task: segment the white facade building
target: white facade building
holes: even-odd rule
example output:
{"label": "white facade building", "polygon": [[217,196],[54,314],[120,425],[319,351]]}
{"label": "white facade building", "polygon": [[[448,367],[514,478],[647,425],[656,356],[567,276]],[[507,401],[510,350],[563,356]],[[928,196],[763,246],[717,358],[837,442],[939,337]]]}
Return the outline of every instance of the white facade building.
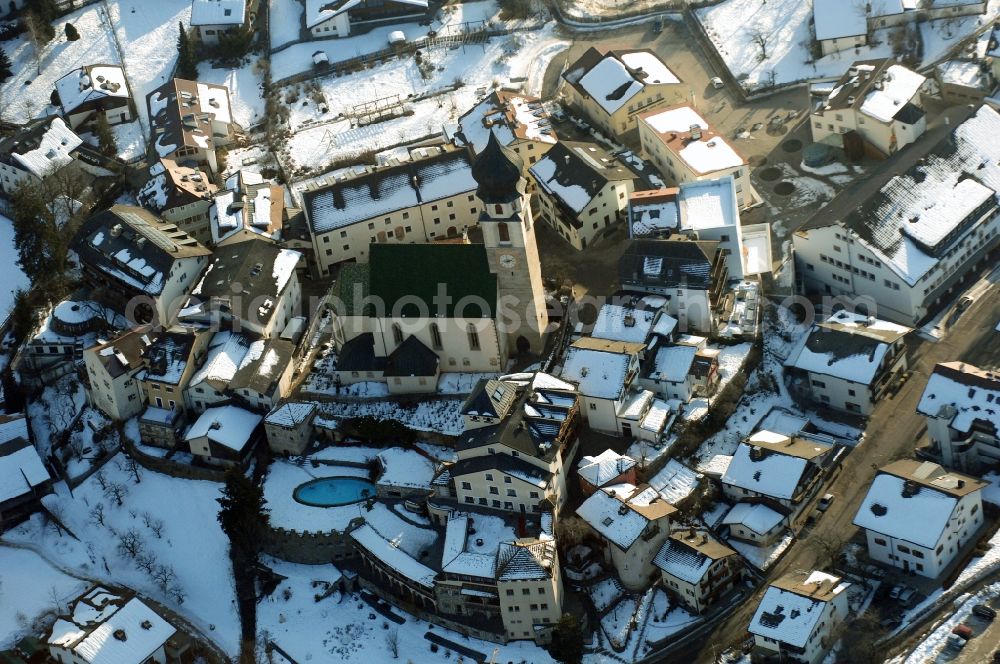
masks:
{"label": "white facade building", "polygon": [[916,411],[926,417],[928,434],[938,455],[945,466],[969,472],[995,467],[1000,460],[1000,374],[959,362],[937,364],[929,378]]}

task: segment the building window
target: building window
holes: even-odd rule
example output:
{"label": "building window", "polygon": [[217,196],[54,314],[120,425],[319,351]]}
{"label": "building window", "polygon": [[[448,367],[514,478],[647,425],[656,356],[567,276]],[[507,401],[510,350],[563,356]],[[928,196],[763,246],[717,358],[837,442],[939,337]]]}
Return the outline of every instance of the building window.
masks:
{"label": "building window", "polygon": [[508,225],[505,223],[499,223],[498,226],[499,242],[510,242],[510,235]]}
{"label": "building window", "polygon": [[490,473],[486,473],[485,475],[485,479],[490,482],[494,481],[494,476]]}
{"label": "building window", "polygon": [[515,497],[517,496],[516,491],[517,490],[511,489],[507,489],[505,494],[509,497]]}
{"label": "building window", "polygon": [[468,341],[470,350],[477,351],[481,349],[479,334],[474,325],[470,323],[467,328]]}
{"label": "building window", "polygon": [[438,324],[436,323],[431,323],[430,328],[433,349],[437,350],[442,350],[443,348],[442,340]]}
{"label": "building window", "polygon": [[471,483],[469,482],[462,482],[461,485],[463,490],[471,490]]}
{"label": "building window", "polygon": [[874,540],[875,544],[882,546],[886,546],[886,540],[879,538],[875,537]]}
{"label": "building window", "polygon": [[398,345],[403,342],[403,335],[401,327],[398,323],[394,323],[392,326],[393,335],[395,344]]}
{"label": "building window", "polygon": [[489,487],[489,493],[492,495],[499,495],[499,492],[497,487]]}

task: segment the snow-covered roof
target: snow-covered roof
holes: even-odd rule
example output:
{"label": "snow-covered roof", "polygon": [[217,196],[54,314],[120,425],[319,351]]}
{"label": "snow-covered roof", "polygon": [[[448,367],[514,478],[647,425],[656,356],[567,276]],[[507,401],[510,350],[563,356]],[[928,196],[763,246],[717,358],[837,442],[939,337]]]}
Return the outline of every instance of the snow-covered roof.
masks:
{"label": "snow-covered roof", "polygon": [[539,99],[501,90],[495,90],[459,119],[461,139],[473,149],[477,154],[484,149],[492,132],[503,146],[508,146],[518,140],[527,140],[553,144],[556,138],[548,113]]}
{"label": "snow-covered roof", "polygon": [[735,227],[739,221],[739,215],[736,203],[734,178],[729,175],[717,179],[689,182],[680,184],[677,200],[680,216],[680,226],[682,230],[703,230],[727,227]]}
{"label": "snow-covered roof", "polygon": [[672,411],[668,402],[661,399],[655,398],[652,402],[649,409],[640,422],[640,428],[659,434],[663,432]]}
{"label": "snow-covered roof", "polygon": [[[193,387],[205,381],[210,381],[221,387],[228,385],[237,371],[243,364],[249,354],[250,346],[255,342],[246,336],[223,330],[215,334],[211,339],[205,361],[195,374],[191,378],[188,386]],[[259,345],[262,352],[263,343]]]}
{"label": "snow-covered roof", "polygon": [[428,589],[432,589],[434,585],[435,571],[417,560],[408,553],[393,540],[388,539],[367,523],[349,533],[351,538],[359,545],[395,572]]}
{"label": "snow-covered roof", "polygon": [[636,421],[646,412],[654,397],[653,391],[647,390],[634,390],[627,395],[618,409],[617,414],[618,419]]}
{"label": "snow-covered roof", "polygon": [[605,187],[608,183],[634,179],[635,175],[607,150],[595,143],[560,141],[548,151],[544,157],[530,167],[529,171],[541,189],[575,213],[580,213]]}
{"label": "snow-covered roof", "polygon": [[[677,84],[679,80],[652,52],[641,52],[623,53],[620,59],[610,52],[580,78],[578,85],[608,113],[613,114],[642,92],[647,84]],[[643,68],[647,76],[639,76],[634,70]]]}
{"label": "snow-covered roof", "polygon": [[840,578],[820,572],[811,572],[801,586],[779,587],[780,580],[769,586],[761,600],[748,628],[751,633],[800,648],[806,645],[823,616],[826,603],[847,589],[850,584],[841,582]]}
{"label": "snow-covered roof", "polygon": [[862,36],[867,35],[867,18],[864,12],[845,4],[844,0],[813,0],[813,10],[816,39],[820,41],[847,37]]}
{"label": "snow-covered roof", "polygon": [[[500,546],[497,562],[497,581],[518,581],[548,579],[552,577],[552,571],[557,557],[556,540],[544,532],[537,538],[522,538],[512,542],[503,542]],[[543,524],[547,521],[551,522],[551,513],[543,513],[540,518]]]}
{"label": "snow-covered roof", "polygon": [[[306,27],[311,29],[322,23],[363,4],[363,0],[305,0],[306,10]],[[427,0],[395,0],[400,3],[420,8],[427,8],[428,4]]]}
{"label": "snow-covered roof", "polygon": [[138,598],[133,598],[122,605],[123,599],[101,588],[96,588],[76,602],[72,617],[57,620],[48,640],[49,644],[72,651],[79,659],[90,664],[140,664],[146,661],[176,633],[176,629]]}
{"label": "snow-covered roof", "polygon": [[989,91],[990,81],[989,72],[985,71],[979,62],[971,61],[949,60],[937,66],[936,71],[939,81],[943,84],[957,85]]}
{"label": "snow-covered roof", "polygon": [[292,428],[308,420],[317,411],[317,404],[312,402],[286,402],[274,408],[265,418],[265,423],[286,428]]}
{"label": "snow-covered roof", "polygon": [[241,25],[245,22],[246,8],[246,0],[192,0],[190,23],[193,26],[233,25]]}
{"label": "snow-covered roof", "polygon": [[702,474],[694,471],[675,459],[670,459],[659,472],[649,479],[648,484],[658,492],[662,498],[673,505],[677,505],[689,496],[698,486],[703,476]]}
{"label": "snow-covered roof", "polygon": [[[681,106],[661,111],[652,111],[641,116],[642,120],[652,129],[667,148],[687,163],[690,168],[701,175],[736,168],[743,165],[745,161],[729,144],[721,135],[717,134],[705,120],[693,109],[687,106]],[[692,128],[696,128],[696,133],[692,133]]]}
{"label": "snow-covered roof", "polygon": [[816,326],[796,344],[785,363],[802,371],[827,375],[863,385],[871,385],[881,370],[889,369],[881,365],[892,345],[911,330],[907,327],[842,310],[828,317],[826,322]]}
{"label": "snow-covered roof", "polygon": [[453,513],[448,519],[442,556],[442,571],[446,573],[472,576],[493,579],[496,572],[497,555],[502,542],[513,541],[517,538],[515,530],[502,517],[482,514]]}
{"label": "snow-covered roof", "polygon": [[650,365],[648,378],[657,381],[665,381],[673,383],[683,383],[690,374],[692,365],[698,351],[697,347],[682,345],[677,346],[666,346],[658,348]]}
{"label": "snow-covered roof", "polygon": [[382,471],[377,480],[378,485],[424,489],[430,492],[431,482],[435,473],[435,464],[425,456],[413,450],[396,447],[392,447],[380,451],[377,458]]}
{"label": "snow-covered roof", "polygon": [[642,490],[627,484],[600,488],[593,494],[577,509],[576,513],[603,537],[624,551],[629,549],[642,534],[649,523],[670,515],[677,510],[660,498],[656,491],[648,488]]}
{"label": "snow-covered roof", "polygon": [[590,349],[571,347],[566,354],[561,375],[563,379],[576,384],[581,395],[588,397],[608,399],[617,399],[621,396],[632,360],[632,356],[625,353],[608,352]]}
{"label": "snow-covered roof", "polygon": [[254,432],[263,419],[260,415],[232,405],[207,408],[190,427],[185,435],[185,440],[190,441],[197,438],[205,437],[214,442],[237,452],[241,452],[250,440]]}
{"label": "snow-covered roof", "polygon": [[118,98],[127,99],[130,95],[122,67],[115,65],[95,64],[74,69],[56,81],[55,86],[63,112],[69,114],[87,102],[107,98]]}
{"label": "snow-covered roof", "polygon": [[806,477],[811,458],[829,451],[830,447],[818,442],[795,439],[765,431],[758,433],[739,445],[722,479],[723,483],[779,499],[793,499],[800,484]]}
{"label": "snow-covered roof", "polygon": [[725,525],[741,525],[760,535],[764,535],[780,524],[784,519],[783,515],[761,503],[749,503],[739,502],[728,511],[722,522]]}
{"label": "snow-covered roof", "polygon": [[38,178],[43,178],[49,174],[70,163],[73,159],[70,153],[82,144],[82,139],[78,136],[58,117],[54,117],[48,127],[40,138],[38,145],[29,150],[22,152],[12,152],[11,159]]}
{"label": "snow-covered roof", "polygon": [[[871,251],[911,287],[940,264],[938,256],[979,231],[987,218],[988,206],[995,204],[996,194],[973,213],[968,215],[970,194],[982,202],[987,188],[993,192],[1000,191],[1000,141],[994,140],[1000,133],[1000,113],[984,104],[923,154],[913,151],[914,162],[904,173],[893,176],[877,191],[860,203],[855,196],[840,194],[804,228],[828,226],[839,222],[851,229],[865,248]],[[924,244],[936,238],[941,239],[932,245]]]}
{"label": "snow-covered roof", "polygon": [[0,442],[0,504],[31,492],[36,487],[50,480],[50,475],[37,451],[28,439],[26,418],[7,419],[3,424],[3,442]]}
{"label": "snow-covered roof", "polygon": [[654,558],[653,563],[665,573],[692,584],[699,584],[715,561],[737,553],[733,550],[721,544],[705,532],[699,532],[691,529],[687,531],[679,531],[671,534]]}
{"label": "snow-covered roof", "polygon": [[645,343],[650,334],[658,312],[608,303],[601,307],[591,333],[591,337],[634,343]]}
{"label": "snow-covered roof", "polygon": [[990,424],[996,431],[1000,431],[1000,374],[980,369],[974,365],[959,362],[937,363],[929,379],[917,407],[917,412],[930,417],[950,417],[949,427],[961,433],[969,432],[973,424],[978,421]]}
{"label": "snow-covered roof", "polygon": [[861,106],[860,111],[882,122],[890,122],[903,106],[910,102],[926,81],[925,77],[901,65],[890,65],[882,76],[881,83],[876,85],[874,90],[868,93]]}
{"label": "snow-covered roof", "polygon": [[642,237],[650,235],[662,234],[675,229],[679,226],[679,211],[676,188],[659,190],[634,192],[630,195],[629,204],[629,219],[632,237]]}
{"label": "snow-covered roof", "polygon": [[633,468],[637,462],[631,458],[608,449],[596,456],[584,456],[578,465],[577,474],[594,487],[601,487]]}

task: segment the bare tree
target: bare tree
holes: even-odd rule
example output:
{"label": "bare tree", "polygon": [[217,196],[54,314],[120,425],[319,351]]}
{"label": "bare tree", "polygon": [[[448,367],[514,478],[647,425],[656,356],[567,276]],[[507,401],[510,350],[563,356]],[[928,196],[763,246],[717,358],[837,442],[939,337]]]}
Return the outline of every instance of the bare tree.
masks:
{"label": "bare tree", "polygon": [[55,611],[58,614],[62,613],[62,603],[60,599],[59,592],[55,586],[51,586],[49,590],[49,598],[51,601]]}
{"label": "bare tree", "polygon": [[155,555],[151,552],[147,551],[142,551],[135,557],[137,567],[152,576],[154,573],[157,566]]}
{"label": "bare tree", "polygon": [[143,512],[143,521],[146,527],[150,529],[158,540],[162,538],[162,532],[165,525],[164,521],[147,512]]}
{"label": "bare tree", "polygon": [[557,540],[562,547],[571,548],[577,544],[581,543],[590,531],[589,526],[579,517],[572,515],[558,521],[556,525],[557,536]]}
{"label": "bare tree", "polygon": [[89,512],[90,521],[96,525],[103,526],[105,525],[104,516],[104,502],[99,502]]}
{"label": "bare tree", "polygon": [[49,39],[46,34],[48,26],[31,12],[26,12],[22,20],[28,35],[28,39],[32,45],[32,51],[33,59],[36,69],[36,75],[40,75],[42,52]]}
{"label": "bare tree", "polygon": [[104,490],[104,494],[106,498],[114,500],[120,508],[123,504],[123,498],[128,495],[128,490],[127,486],[118,482],[109,482]]}
{"label": "bare tree", "polygon": [[128,472],[134,476],[135,482],[137,484],[141,483],[141,478],[139,470],[139,466],[134,457],[126,453],[123,458],[124,459],[119,460],[119,468],[124,472]]}
{"label": "bare tree", "polygon": [[160,587],[162,591],[166,594],[176,579],[176,574],[171,565],[156,565],[153,570],[152,576]]}
{"label": "bare tree", "polygon": [[768,57],[767,48],[769,40],[769,36],[766,33],[759,29],[755,29],[751,34],[751,41],[756,44],[760,51],[758,58],[759,61],[763,61]]}
{"label": "bare tree", "polygon": [[398,659],[399,653],[398,630],[391,630],[386,635],[385,640],[388,650],[392,654],[394,659]]}
{"label": "bare tree", "polygon": [[106,492],[109,484],[107,477],[103,470],[98,471],[95,476],[95,477],[102,491],[102,492]]}
{"label": "bare tree", "polygon": [[50,209],[60,222],[71,220],[80,208],[80,204],[90,186],[91,180],[75,163],[53,170],[46,174],[40,185],[49,202]]}
{"label": "bare tree", "polygon": [[135,560],[145,550],[145,546],[140,534],[137,530],[131,528],[118,535],[118,551],[124,557],[129,557]]}

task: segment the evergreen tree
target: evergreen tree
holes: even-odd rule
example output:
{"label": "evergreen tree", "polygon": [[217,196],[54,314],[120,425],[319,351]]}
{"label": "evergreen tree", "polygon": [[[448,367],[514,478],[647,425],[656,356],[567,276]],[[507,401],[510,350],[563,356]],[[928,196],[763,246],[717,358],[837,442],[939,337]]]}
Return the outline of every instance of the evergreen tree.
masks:
{"label": "evergreen tree", "polygon": [[14,242],[18,255],[18,263],[24,273],[33,282],[42,282],[64,272],[68,247],[68,241],[48,204],[47,196],[40,186],[26,182],[13,193],[13,218],[15,234]]}
{"label": "evergreen tree", "polygon": [[556,624],[553,630],[550,652],[555,659],[564,664],[580,664],[583,656],[583,634],[579,619],[573,614],[565,613]]}
{"label": "evergreen tree", "polygon": [[0,84],[14,74],[13,73],[13,69],[11,61],[5,50],[0,46]]}
{"label": "evergreen tree", "polygon": [[52,40],[56,34],[52,23],[58,18],[59,12],[54,0],[29,0],[26,6],[26,18],[31,20],[26,23],[36,39],[43,44]]}
{"label": "evergreen tree", "polygon": [[104,113],[98,113],[95,128],[95,134],[98,139],[100,152],[112,158],[117,155],[118,149],[115,137],[111,129],[106,116]]}
{"label": "evergreen tree", "polygon": [[67,22],[65,25],[65,34],[68,41],[75,41],[80,39],[80,34],[72,23]]}
{"label": "evergreen tree", "polygon": [[257,564],[261,551],[261,543],[268,529],[269,523],[269,513],[261,487],[245,476],[239,469],[234,467],[227,471],[222,496],[218,501],[221,507],[218,517],[219,522],[223,530],[229,537],[233,554],[252,564]]}
{"label": "evergreen tree", "polygon": [[183,23],[179,23],[179,33],[177,45],[178,54],[178,58],[176,70],[176,76],[183,79],[196,80],[197,76],[197,58],[194,45],[183,25]]}

